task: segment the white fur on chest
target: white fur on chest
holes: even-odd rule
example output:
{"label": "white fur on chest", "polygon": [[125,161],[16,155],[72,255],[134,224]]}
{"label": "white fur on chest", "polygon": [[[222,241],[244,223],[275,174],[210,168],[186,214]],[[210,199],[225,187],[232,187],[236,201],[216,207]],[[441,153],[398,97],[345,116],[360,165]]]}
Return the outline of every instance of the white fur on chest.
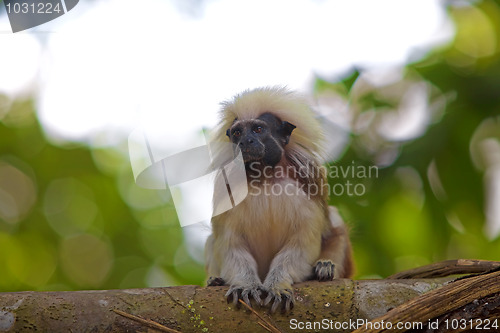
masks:
{"label": "white fur on chest", "polygon": [[[289,180],[276,183],[263,185],[258,188],[250,185],[249,194],[241,203],[228,212],[228,219],[233,222],[231,226],[238,233],[242,233],[246,246],[257,262],[259,275],[263,279],[267,273],[272,260],[281,249],[286,246],[286,242],[293,238],[292,236],[305,230],[309,227],[321,225],[321,223],[312,223],[312,219],[324,216],[321,212],[321,208],[316,201],[307,198],[306,194],[296,184]],[[307,230],[318,235],[318,245],[321,241],[321,230],[316,226],[317,230]]]}

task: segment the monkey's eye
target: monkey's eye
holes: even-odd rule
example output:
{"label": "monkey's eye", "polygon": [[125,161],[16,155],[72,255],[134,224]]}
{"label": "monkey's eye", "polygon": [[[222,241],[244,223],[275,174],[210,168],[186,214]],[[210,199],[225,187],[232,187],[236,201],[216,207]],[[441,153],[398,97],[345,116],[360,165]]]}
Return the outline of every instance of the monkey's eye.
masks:
{"label": "monkey's eye", "polygon": [[234,130],[232,134],[233,134],[233,136],[237,137],[241,136],[241,131],[239,130]]}
{"label": "monkey's eye", "polygon": [[262,131],[262,127],[260,126],[256,126],[258,127],[253,128],[253,132],[256,133],[261,133]]}

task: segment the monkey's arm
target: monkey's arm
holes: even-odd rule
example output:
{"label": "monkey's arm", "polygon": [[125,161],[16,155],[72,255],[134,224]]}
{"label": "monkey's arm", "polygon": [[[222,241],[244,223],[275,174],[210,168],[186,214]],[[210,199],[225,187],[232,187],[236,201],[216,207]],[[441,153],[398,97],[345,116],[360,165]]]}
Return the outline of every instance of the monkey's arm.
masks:
{"label": "monkey's arm", "polygon": [[264,302],[265,306],[272,302],[271,308],[271,312],[275,312],[281,303],[283,311],[289,311],[293,305],[293,293],[291,284],[304,281],[311,277],[312,269],[312,264],[318,257],[320,250],[320,233],[309,230],[304,230],[304,232],[297,231],[271,262],[270,269],[268,274],[264,282],[264,287],[268,294]]}
{"label": "monkey's arm", "polygon": [[249,297],[252,297],[259,305],[262,304],[261,297],[261,292],[264,288],[258,276],[257,269],[257,263],[246,247],[243,239],[239,236],[227,230],[221,236],[224,239],[216,239],[213,234],[207,241],[206,249],[207,259],[206,257],[207,269],[210,278],[218,277],[222,278],[224,282],[230,286],[229,290],[226,294],[228,301],[232,301],[237,306],[239,297],[249,305],[251,304]]}
{"label": "monkey's arm", "polygon": [[352,251],[347,228],[335,207],[329,206],[329,218],[331,226],[326,234],[323,235],[320,255],[314,266],[314,278],[320,281],[326,281],[331,280],[334,278],[347,278],[352,276],[354,270],[354,266],[352,258]]}

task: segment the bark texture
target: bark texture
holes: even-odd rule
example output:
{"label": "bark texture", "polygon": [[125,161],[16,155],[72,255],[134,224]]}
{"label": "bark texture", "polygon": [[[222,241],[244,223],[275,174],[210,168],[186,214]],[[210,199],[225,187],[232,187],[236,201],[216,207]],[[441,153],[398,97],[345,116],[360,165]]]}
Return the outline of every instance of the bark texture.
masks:
{"label": "bark texture", "polygon": [[[131,315],[151,320],[164,326],[182,332],[260,332],[267,332],[258,323],[259,319],[246,308],[226,303],[225,294],[227,287],[179,286],[175,287],[123,290],[55,292],[22,292],[0,293],[0,332],[147,332],[154,329],[145,324],[118,314],[113,310],[118,310]],[[257,312],[274,326],[283,332],[292,331],[290,320],[295,319],[299,322],[313,322],[325,319],[340,322],[358,319],[370,320],[385,314],[390,310],[420,295],[443,285],[447,281],[442,279],[423,279],[419,280],[378,280],[368,281],[338,280],[330,282],[307,282],[295,286],[296,303],[294,309],[286,315],[279,313],[269,315],[265,308],[256,308]]]}
{"label": "bark texture", "polygon": [[[379,280],[353,280],[341,279],[329,282],[311,281],[295,285],[295,307],[287,314],[268,314],[266,308],[251,309],[241,305],[235,306],[226,303],[225,294],[228,287],[210,287],[186,286],[140,289],[95,291],[49,292],[20,292],[0,293],[0,332],[216,332],[295,332],[299,331],[376,332],[399,332],[409,331],[414,332],[466,332],[481,328],[485,331],[500,331],[500,263],[476,260],[453,260],[434,264],[396,274],[389,279]],[[452,280],[445,275],[479,273]],[[397,327],[398,323],[422,323],[419,327]],[[487,324],[490,329],[484,330]]]}

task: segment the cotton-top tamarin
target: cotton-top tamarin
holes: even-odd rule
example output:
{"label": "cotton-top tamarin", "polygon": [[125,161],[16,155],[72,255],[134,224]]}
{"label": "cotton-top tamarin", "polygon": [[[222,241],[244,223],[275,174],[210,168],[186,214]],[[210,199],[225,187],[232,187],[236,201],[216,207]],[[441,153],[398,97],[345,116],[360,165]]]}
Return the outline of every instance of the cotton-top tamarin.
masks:
{"label": "cotton-top tamarin", "polygon": [[350,277],[353,272],[351,248],[346,228],[336,209],[327,205],[328,189],[325,170],[321,165],[323,135],[321,127],[305,100],[296,93],[277,87],[251,90],[238,95],[232,100],[222,104],[221,119],[215,135],[215,140],[231,142],[241,150],[247,177],[248,195],[242,202],[224,213],[212,218],[212,235],[208,238],[205,251],[208,285],[230,285],[226,297],[236,303],[240,298],[250,305],[250,296],[260,305],[271,305],[271,313],[281,306],[283,312],[290,310],[294,301],[292,284],[312,279],[322,281]]}

